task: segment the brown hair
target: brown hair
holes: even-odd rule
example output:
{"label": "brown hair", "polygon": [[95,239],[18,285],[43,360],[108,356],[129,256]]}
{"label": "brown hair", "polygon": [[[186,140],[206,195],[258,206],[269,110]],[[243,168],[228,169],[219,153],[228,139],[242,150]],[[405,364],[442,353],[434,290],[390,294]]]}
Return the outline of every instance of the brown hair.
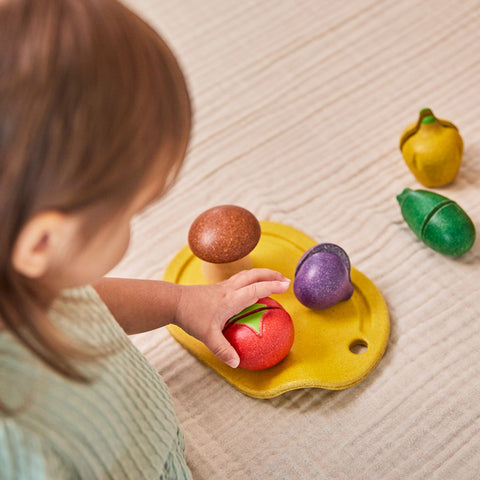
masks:
{"label": "brown hair", "polygon": [[184,78],[172,53],[156,32],[137,16],[116,0],[2,0],[0,4],[0,224],[0,317],[5,325],[31,350],[54,369],[73,379],[86,380],[71,362],[73,351],[45,316],[39,315],[39,298],[33,285],[12,268],[11,257],[15,241],[25,223],[37,213],[50,209],[71,213],[108,201],[112,211],[120,208],[139,188],[156,163],[162,162],[160,175],[165,177],[177,169],[190,129],[190,104]]}

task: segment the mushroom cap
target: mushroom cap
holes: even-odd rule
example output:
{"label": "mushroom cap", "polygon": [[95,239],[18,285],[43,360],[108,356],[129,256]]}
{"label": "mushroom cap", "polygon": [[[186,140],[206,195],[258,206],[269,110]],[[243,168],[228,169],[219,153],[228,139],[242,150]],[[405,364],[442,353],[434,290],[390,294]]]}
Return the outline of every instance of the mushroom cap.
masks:
{"label": "mushroom cap", "polygon": [[260,239],[261,231],[259,222],[251,212],[241,207],[233,205],[221,205],[207,210],[198,216],[191,225],[188,236],[188,242],[191,250],[199,258],[210,263],[227,263],[236,261],[248,255],[255,247]]}

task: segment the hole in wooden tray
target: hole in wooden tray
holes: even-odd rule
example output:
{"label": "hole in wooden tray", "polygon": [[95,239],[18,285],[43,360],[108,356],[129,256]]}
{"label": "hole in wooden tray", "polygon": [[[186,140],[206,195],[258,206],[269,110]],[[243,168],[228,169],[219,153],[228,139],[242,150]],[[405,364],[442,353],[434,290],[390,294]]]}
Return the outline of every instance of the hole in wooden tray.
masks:
{"label": "hole in wooden tray", "polygon": [[350,344],[349,348],[351,352],[358,355],[366,352],[368,348],[368,345],[366,341],[361,339],[356,339]]}

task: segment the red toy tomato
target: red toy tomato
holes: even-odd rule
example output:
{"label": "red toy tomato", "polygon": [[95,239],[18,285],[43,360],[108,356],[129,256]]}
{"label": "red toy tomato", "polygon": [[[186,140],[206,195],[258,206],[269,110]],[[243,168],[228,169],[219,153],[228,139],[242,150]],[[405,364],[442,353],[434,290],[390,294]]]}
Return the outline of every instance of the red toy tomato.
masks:
{"label": "red toy tomato", "polygon": [[247,308],[227,321],[223,331],[225,336],[239,354],[240,360],[239,367],[251,370],[259,370],[271,367],[282,361],[292,348],[294,337],[294,327],[290,316],[280,304],[271,298],[262,298],[255,304]]}

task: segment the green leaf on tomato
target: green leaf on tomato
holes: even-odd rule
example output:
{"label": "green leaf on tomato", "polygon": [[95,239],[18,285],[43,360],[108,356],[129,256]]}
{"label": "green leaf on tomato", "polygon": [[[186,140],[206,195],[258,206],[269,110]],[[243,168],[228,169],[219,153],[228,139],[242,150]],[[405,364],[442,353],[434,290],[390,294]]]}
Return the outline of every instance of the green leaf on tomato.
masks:
{"label": "green leaf on tomato", "polygon": [[241,311],[240,313],[230,318],[227,324],[230,325],[234,323],[240,324],[244,324],[251,327],[258,333],[260,333],[260,325],[261,319],[265,311],[269,307],[265,304],[257,303],[250,306]]}

